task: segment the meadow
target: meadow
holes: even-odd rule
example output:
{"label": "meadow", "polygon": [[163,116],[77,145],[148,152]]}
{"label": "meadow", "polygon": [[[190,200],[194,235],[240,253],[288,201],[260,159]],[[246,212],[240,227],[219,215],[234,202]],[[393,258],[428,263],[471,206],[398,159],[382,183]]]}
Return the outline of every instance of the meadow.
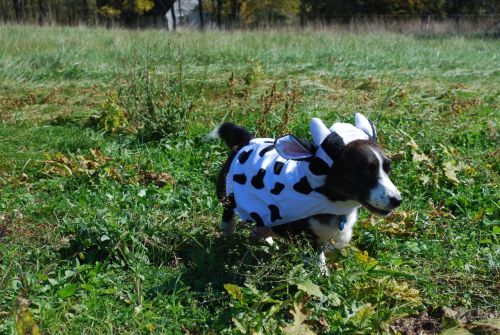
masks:
{"label": "meadow", "polygon": [[[500,296],[499,122],[500,118],[500,43],[496,38],[337,33],[329,30],[226,32],[217,31],[172,33],[155,30],[132,31],[115,29],[1,26],[0,39],[0,334],[13,334],[16,326],[36,334],[35,323],[44,334],[337,334],[418,333],[498,331]],[[222,142],[205,140],[205,135],[223,120],[243,125],[259,136],[277,137],[288,132],[307,138],[310,117],[320,117],[328,124],[338,121],[352,122],[354,113],[360,111],[376,122],[379,140],[393,162],[392,178],[404,196],[403,206],[388,218],[376,218],[363,209],[349,248],[329,254],[330,276],[322,276],[317,267],[302,260],[313,252],[304,239],[278,240],[275,247],[251,238],[251,226],[239,222],[235,236],[226,239],[218,230],[221,208],[215,197],[215,178],[228,152]]]}

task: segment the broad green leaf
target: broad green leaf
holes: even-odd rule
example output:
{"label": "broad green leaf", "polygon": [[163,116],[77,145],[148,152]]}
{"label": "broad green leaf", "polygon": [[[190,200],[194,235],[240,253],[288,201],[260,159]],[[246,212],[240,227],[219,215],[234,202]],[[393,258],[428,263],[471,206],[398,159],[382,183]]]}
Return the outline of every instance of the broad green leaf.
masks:
{"label": "broad green leaf", "polygon": [[445,330],[440,334],[445,335],[471,335],[472,333],[461,327],[455,327],[448,329]]}
{"label": "broad green leaf", "polygon": [[62,298],[66,298],[71,296],[74,295],[77,290],[78,286],[75,284],[71,283],[66,285],[61,289],[57,292],[58,296]]}
{"label": "broad green leaf", "polygon": [[244,303],[244,298],[240,288],[237,285],[229,283],[227,283],[223,285],[226,291],[232,298],[237,300],[241,302],[242,303]]}
{"label": "broad green leaf", "polygon": [[298,289],[308,294],[308,295],[315,296],[321,299],[324,295],[321,291],[319,286],[313,283],[312,283],[310,279],[307,279],[306,281],[297,284]]}
{"label": "broad green leaf", "polygon": [[369,303],[364,305],[355,312],[350,318],[350,322],[355,325],[358,326],[364,326],[365,324],[373,313],[374,312],[372,307]]}
{"label": "broad green leaf", "polygon": [[341,305],[341,301],[340,297],[337,293],[333,292],[328,295],[328,300],[332,306],[339,306]]}
{"label": "broad green leaf", "polygon": [[232,318],[232,320],[236,327],[242,334],[246,334],[246,329],[244,325],[238,320],[236,318]]}
{"label": "broad green leaf", "polygon": [[58,281],[56,279],[52,278],[49,278],[47,279],[50,284],[51,285],[53,286],[58,284]]}

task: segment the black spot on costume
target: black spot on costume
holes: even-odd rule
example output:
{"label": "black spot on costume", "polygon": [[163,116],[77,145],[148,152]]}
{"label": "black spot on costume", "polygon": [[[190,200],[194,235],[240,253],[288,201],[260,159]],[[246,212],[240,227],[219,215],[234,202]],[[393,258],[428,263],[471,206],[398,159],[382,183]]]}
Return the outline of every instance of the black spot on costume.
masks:
{"label": "black spot on costume", "polygon": [[284,163],[279,161],[276,161],[273,168],[274,174],[278,175],[280,174],[282,169],[284,165]]}
{"label": "black spot on costume", "polygon": [[274,222],[277,220],[283,219],[282,218],[280,215],[279,208],[275,205],[269,205],[268,207],[271,213],[271,221]]}
{"label": "black spot on costume", "polygon": [[304,194],[310,194],[313,190],[309,183],[307,179],[307,177],[302,177],[298,183],[294,184],[293,189],[298,192]]}
{"label": "black spot on costume", "polygon": [[279,182],[276,182],[274,188],[269,192],[275,195],[279,195],[281,192],[285,187],[285,185]]}
{"label": "black spot on costume", "polygon": [[233,176],[233,180],[237,183],[243,185],[246,183],[247,178],[245,174],[236,174]]}
{"label": "black spot on costume", "polygon": [[262,157],[268,152],[274,149],[274,144],[272,145],[270,145],[266,147],[262,150],[259,152],[259,156]]}
{"label": "black spot on costume", "polygon": [[250,151],[244,151],[238,156],[238,160],[240,164],[244,164],[248,159],[251,154],[252,154],[253,150],[248,150]]}
{"label": "black spot on costume", "polygon": [[253,176],[251,181],[252,187],[253,185],[256,189],[260,189],[264,188],[264,184],[263,180],[266,173],[266,170],[264,169],[259,169],[257,175]]}

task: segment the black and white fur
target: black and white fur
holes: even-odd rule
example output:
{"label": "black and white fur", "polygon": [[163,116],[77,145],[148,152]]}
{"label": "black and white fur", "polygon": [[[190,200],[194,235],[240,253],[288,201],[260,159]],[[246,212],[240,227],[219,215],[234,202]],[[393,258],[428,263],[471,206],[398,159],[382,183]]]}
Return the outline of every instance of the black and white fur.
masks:
{"label": "black and white fur", "polygon": [[[375,128],[364,116],[356,114],[356,126],[368,134],[367,140],[355,140],[349,143],[336,152],[333,164],[328,170],[325,183],[321,188],[323,193],[332,203],[347,201],[352,201],[357,204],[351,212],[345,215],[320,214],[270,227],[257,227],[255,234],[272,242],[271,235],[290,236],[305,234],[310,238],[314,246],[321,249],[320,257],[320,267],[323,272],[327,272],[324,252],[332,247],[340,249],[345,247],[350,242],[352,235],[352,230],[357,219],[357,209],[360,205],[377,215],[385,216],[402,203],[401,195],[390,179],[391,163],[377,143]],[[231,151],[219,174],[217,182],[217,195],[223,206],[224,210],[222,218],[221,228],[224,233],[229,234],[234,231],[234,223],[233,219],[235,206],[234,199],[228,199],[226,192],[226,181],[230,166],[239,151],[251,141],[253,137],[247,130],[230,123],[223,123],[211,133],[211,137],[221,137],[226,143]],[[308,141],[299,139],[302,144]]]}

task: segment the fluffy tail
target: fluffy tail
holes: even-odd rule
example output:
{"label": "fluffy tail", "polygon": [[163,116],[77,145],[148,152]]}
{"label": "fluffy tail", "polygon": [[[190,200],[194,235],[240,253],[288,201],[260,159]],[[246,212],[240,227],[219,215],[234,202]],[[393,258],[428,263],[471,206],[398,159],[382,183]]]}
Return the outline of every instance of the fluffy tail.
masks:
{"label": "fluffy tail", "polygon": [[222,138],[225,143],[231,148],[240,148],[248,144],[253,137],[248,131],[243,128],[228,122],[226,122],[221,124],[212,131],[208,136],[208,138]]}

